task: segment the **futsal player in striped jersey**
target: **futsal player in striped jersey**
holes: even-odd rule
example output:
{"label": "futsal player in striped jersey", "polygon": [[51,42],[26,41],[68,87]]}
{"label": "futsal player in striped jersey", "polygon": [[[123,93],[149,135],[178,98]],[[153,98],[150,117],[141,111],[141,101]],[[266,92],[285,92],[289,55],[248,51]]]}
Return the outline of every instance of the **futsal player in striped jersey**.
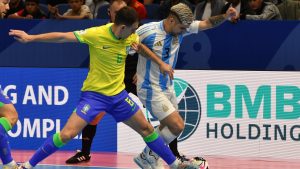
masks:
{"label": "futsal player in striped jersey", "polygon": [[[183,3],[180,3],[171,7],[169,16],[164,20],[157,22],[153,22],[145,24],[138,28],[137,33],[140,37],[140,41],[150,49],[165,63],[169,65],[169,70],[175,69],[179,49],[184,37],[202,30],[208,29],[216,26],[225,21],[230,17],[234,21],[237,17],[235,8],[230,8],[226,14],[212,17],[204,21],[194,21],[193,14],[190,8]],[[139,57],[137,69],[137,89],[138,97],[151,114],[160,121],[160,126],[156,128],[157,133],[163,138],[166,144],[168,144],[178,137],[183,130],[184,126],[183,120],[179,114],[178,111],[177,99],[174,91],[173,82],[173,76],[167,76],[162,72],[160,70],[160,66],[147,57]],[[147,145],[145,148],[134,160],[142,169],[163,169],[164,167],[158,155],[151,150]],[[198,161],[203,169],[209,168],[206,160],[201,158]]]}

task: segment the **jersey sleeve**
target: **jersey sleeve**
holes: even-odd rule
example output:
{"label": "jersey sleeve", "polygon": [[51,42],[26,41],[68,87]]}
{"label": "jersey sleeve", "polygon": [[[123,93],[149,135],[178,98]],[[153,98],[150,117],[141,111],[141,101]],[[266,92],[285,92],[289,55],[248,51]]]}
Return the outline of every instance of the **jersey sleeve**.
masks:
{"label": "jersey sleeve", "polygon": [[77,39],[80,43],[84,43],[90,45],[94,45],[96,41],[97,29],[96,27],[91,27],[93,28],[84,29],[86,30],[75,31],[73,32]]}
{"label": "jersey sleeve", "polygon": [[147,24],[141,26],[137,29],[136,33],[139,37],[140,42],[142,42],[145,38],[151,34],[155,33],[155,28],[152,26],[147,26]]}
{"label": "jersey sleeve", "polygon": [[184,36],[191,35],[189,34],[194,34],[198,33],[199,29],[199,27],[200,21],[193,21],[189,27],[188,29],[187,27],[187,30],[184,34]]}
{"label": "jersey sleeve", "polygon": [[138,34],[134,34],[133,44],[134,43],[140,43],[140,39]]}
{"label": "jersey sleeve", "polygon": [[[139,44],[140,42],[138,34],[136,34],[136,33],[132,35],[132,39],[131,44],[135,43]],[[137,52],[130,47],[129,51],[128,52],[129,55],[132,55],[136,53]]]}

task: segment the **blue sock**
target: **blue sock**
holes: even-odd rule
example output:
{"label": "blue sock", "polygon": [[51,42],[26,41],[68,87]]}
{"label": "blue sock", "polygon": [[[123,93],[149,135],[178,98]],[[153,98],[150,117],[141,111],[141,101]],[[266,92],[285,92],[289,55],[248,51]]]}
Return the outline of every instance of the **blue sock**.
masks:
{"label": "blue sock", "polygon": [[4,165],[9,163],[13,161],[13,159],[11,155],[11,150],[8,139],[7,131],[11,129],[11,125],[9,123],[6,118],[0,118],[0,155],[2,162]]}
{"label": "blue sock", "polygon": [[176,159],[176,158],[173,154],[169,148],[164,142],[162,138],[155,132],[152,133],[152,134],[144,138],[144,140],[150,149],[160,156],[168,165],[171,165]]}
{"label": "blue sock", "polygon": [[61,140],[59,133],[57,133],[52,136],[54,137],[49,137],[44,143],[35,153],[29,161],[30,165],[34,167],[35,166],[40,162],[46,158],[50,155],[57,151],[58,149],[64,145],[64,144]]}

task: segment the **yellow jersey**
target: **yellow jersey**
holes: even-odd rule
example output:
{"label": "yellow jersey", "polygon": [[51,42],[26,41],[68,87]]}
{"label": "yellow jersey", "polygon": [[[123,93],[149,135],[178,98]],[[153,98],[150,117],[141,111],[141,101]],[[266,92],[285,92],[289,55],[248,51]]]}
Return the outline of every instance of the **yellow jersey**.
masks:
{"label": "yellow jersey", "polygon": [[86,79],[83,84],[82,91],[93,91],[107,96],[111,96],[119,94],[123,90],[125,89],[124,78],[125,65],[125,61],[130,49],[131,44],[135,42],[137,43],[139,42],[139,38],[137,34],[131,34],[128,38],[124,39],[119,39],[113,34],[112,29],[112,22],[103,26],[89,28],[84,30],[78,31],[74,31],[74,34],[80,43],[84,43],[88,44],[89,48],[90,56],[90,65],[88,74]]}

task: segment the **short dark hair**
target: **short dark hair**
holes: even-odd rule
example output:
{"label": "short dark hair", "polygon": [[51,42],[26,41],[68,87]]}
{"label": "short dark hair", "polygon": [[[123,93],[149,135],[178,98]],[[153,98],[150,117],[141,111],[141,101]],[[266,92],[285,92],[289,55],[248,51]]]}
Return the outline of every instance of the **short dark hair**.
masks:
{"label": "short dark hair", "polygon": [[125,24],[123,25],[129,26],[133,25],[136,21],[137,23],[139,19],[138,20],[138,15],[136,11],[132,7],[126,6],[122,8],[118,11],[117,12],[115,18],[115,24],[118,25]]}

